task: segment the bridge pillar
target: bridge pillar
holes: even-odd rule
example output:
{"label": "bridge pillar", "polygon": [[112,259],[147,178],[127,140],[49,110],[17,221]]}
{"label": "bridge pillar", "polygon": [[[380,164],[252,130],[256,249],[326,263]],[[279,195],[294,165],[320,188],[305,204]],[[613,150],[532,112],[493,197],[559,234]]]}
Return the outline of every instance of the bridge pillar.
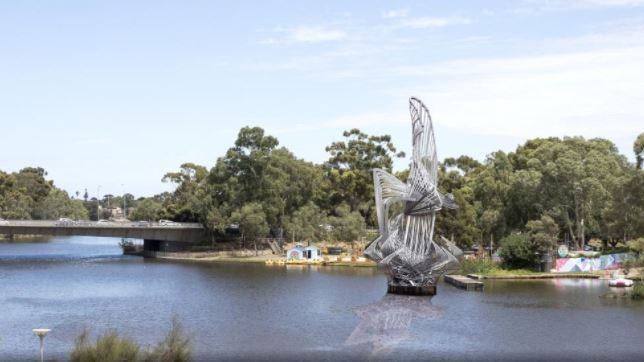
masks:
{"label": "bridge pillar", "polygon": [[150,257],[163,256],[167,252],[172,252],[183,251],[187,247],[187,243],[171,241],[150,239],[144,239],[143,250],[143,257]]}
{"label": "bridge pillar", "polygon": [[162,251],[163,241],[150,239],[144,239],[143,250],[143,256],[146,257],[155,257],[157,253]]}

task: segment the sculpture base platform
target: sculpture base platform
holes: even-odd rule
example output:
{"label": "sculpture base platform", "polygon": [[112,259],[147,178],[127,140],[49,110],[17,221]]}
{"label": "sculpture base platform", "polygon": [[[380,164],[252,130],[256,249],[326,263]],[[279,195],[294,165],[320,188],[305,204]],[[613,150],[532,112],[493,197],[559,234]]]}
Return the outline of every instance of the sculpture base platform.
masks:
{"label": "sculpture base platform", "polygon": [[388,285],[388,293],[395,294],[407,295],[426,296],[432,296],[436,295],[437,290],[435,285],[431,286],[404,286]]}

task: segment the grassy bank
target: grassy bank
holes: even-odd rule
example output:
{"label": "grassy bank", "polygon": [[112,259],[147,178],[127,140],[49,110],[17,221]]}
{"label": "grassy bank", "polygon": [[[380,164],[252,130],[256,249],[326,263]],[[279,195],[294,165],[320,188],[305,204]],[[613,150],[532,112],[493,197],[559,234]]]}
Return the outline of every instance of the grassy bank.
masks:
{"label": "grassy bank", "polygon": [[481,279],[542,279],[565,278],[585,278],[596,279],[601,277],[605,273],[601,272],[536,272],[522,269],[514,270],[497,269],[495,270],[480,274],[467,274],[467,275]]}
{"label": "grassy bank", "polygon": [[598,278],[603,275],[605,275],[605,271],[589,272],[537,272],[526,269],[506,269],[493,262],[488,259],[469,259],[461,261],[461,266],[459,272],[462,275],[467,275],[482,279],[538,279],[561,278]]}

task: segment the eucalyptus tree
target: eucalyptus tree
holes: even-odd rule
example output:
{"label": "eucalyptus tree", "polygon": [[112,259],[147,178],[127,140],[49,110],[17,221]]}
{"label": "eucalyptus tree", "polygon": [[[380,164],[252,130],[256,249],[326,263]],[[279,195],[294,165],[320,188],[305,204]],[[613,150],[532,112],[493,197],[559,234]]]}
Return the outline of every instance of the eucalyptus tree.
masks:
{"label": "eucalyptus tree", "polygon": [[88,211],[83,205],[83,202],[79,200],[72,200],[65,191],[58,189],[52,189],[48,195],[37,204],[33,214],[39,219],[54,220],[63,217],[78,220],[87,220],[89,216]]}
{"label": "eucalyptus tree", "polygon": [[290,216],[285,224],[287,239],[316,242],[325,238],[328,234],[330,227],[326,213],[318,206],[310,200],[308,203],[295,210]]}
{"label": "eucalyptus tree", "polygon": [[159,217],[161,211],[163,207],[161,202],[158,201],[153,198],[143,198],[137,202],[137,204],[128,216],[129,219],[137,221],[139,220],[152,221],[156,221]]}
{"label": "eucalyptus tree", "polygon": [[529,239],[532,244],[532,249],[540,254],[551,253],[557,245],[559,230],[558,226],[554,219],[547,215],[544,215],[540,218],[535,220],[531,220],[526,223],[525,228]]}
{"label": "eucalyptus tree", "polygon": [[210,171],[205,181],[204,189],[207,196],[202,198],[207,204],[205,215],[205,223],[210,230],[221,232],[230,221],[243,214],[242,210],[247,204],[261,205],[261,211],[269,228],[277,235],[283,234],[283,229],[292,214],[311,201],[325,199],[321,192],[325,183],[321,168],[297,158],[286,148],[278,148],[279,143],[277,139],[265,133],[263,129],[258,127],[244,127],[240,131],[233,147],[229,148],[224,156],[218,159],[214,167]]}
{"label": "eucalyptus tree", "polygon": [[203,202],[202,193],[203,184],[208,174],[207,168],[203,166],[188,162],[181,165],[179,171],[166,173],[161,180],[164,182],[170,182],[177,185],[173,193],[163,201],[163,207],[160,211],[160,216],[165,219],[188,222],[197,222],[202,221],[203,210]]}
{"label": "eucalyptus tree", "polygon": [[635,141],[633,146],[633,150],[635,154],[636,160],[636,168],[641,170],[644,163],[644,132],[638,135]]}
{"label": "eucalyptus tree", "polygon": [[476,173],[476,178],[472,185],[474,204],[477,216],[477,227],[481,233],[481,242],[493,245],[506,234],[509,229],[506,220],[507,213],[506,209],[509,184],[514,169],[510,157],[502,151],[497,151],[488,155],[483,166],[480,171]]}
{"label": "eucalyptus tree", "polygon": [[459,207],[455,209],[445,209],[441,211],[441,217],[436,219],[436,233],[447,237],[456,242],[459,247],[464,248],[469,248],[480,239],[480,231],[477,226],[477,214],[474,205],[474,188],[477,173],[480,172],[483,165],[477,161],[467,156],[461,156],[457,159],[451,158],[446,158],[439,169],[439,190],[444,193],[451,193]]}
{"label": "eucalyptus tree", "polygon": [[255,249],[256,247],[256,239],[267,235],[269,231],[269,226],[266,220],[266,215],[261,204],[254,202],[246,204],[240,209],[233,212],[229,219],[231,222],[237,224],[240,232],[244,241],[249,240],[255,242]]}
{"label": "eucalyptus tree", "polygon": [[365,235],[365,231],[366,225],[365,220],[361,214],[357,211],[351,211],[350,207],[346,204],[342,204],[336,208],[334,212],[334,216],[331,216],[327,219],[332,229],[329,237],[333,240],[338,241],[352,242],[358,240],[361,236]]}
{"label": "eucalyptus tree", "polygon": [[404,157],[404,152],[398,152],[389,135],[375,136],[370,136],[355,128],[343,133],[345,140],[334,142],[325,149],[331,156],[324,165],[325,171],[330,183],[329,195],[331,206],[336,207],[343,203],[347,204],[352,212],[357,210],[371,226],[376,224],[372,172],[373,168],[379,168],[391,173],[393,165],[393,159]]}
{"label": "eucalyptus tree", "polygon": [[586,235],[601,236],[604,221],[605,207],[611,202],[614,190],[618,187],[621,178],[629,167],[623,155],[619,155],[613,143],[604,139],[596,139],[586,140],[581,137],[566,137],[562,140],[557,138],[529,140],[512,155],[516,170],[508,202],[508,214],[510,226],[515,227],[528,220],[535,219],[544,213],[553,217],[572,240],[579,247],[583,246]]}

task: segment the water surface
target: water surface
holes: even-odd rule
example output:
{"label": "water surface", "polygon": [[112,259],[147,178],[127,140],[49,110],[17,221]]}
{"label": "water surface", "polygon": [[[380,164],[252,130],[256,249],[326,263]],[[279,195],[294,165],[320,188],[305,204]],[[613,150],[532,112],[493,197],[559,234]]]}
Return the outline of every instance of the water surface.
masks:
{"label": "water surface", "polygon": [[39,342],[30,329],[40,327],[53,329],[45,343],[46,358],[67,359],[75,338],[85,327],[97,334],[112,328],[148,347],[161,339],[175,314],[192,336],[196,360],[239,359],[414,360],[419,359],[478,360],[482,359],[635,360],[644,360],[644,304],[599,297],[610,290],[605,281],[582,279],[486,282],[485,292],[466,292],[441,283],[436,297],[424,298],[386,295],[386,278],[373,268],[271,266],[248,264],[215,264],[192,262],[172,262],[120,255],[119,239],[86,237],[57,237],[42,242],[0,244],[0,361],[37,360]]}

